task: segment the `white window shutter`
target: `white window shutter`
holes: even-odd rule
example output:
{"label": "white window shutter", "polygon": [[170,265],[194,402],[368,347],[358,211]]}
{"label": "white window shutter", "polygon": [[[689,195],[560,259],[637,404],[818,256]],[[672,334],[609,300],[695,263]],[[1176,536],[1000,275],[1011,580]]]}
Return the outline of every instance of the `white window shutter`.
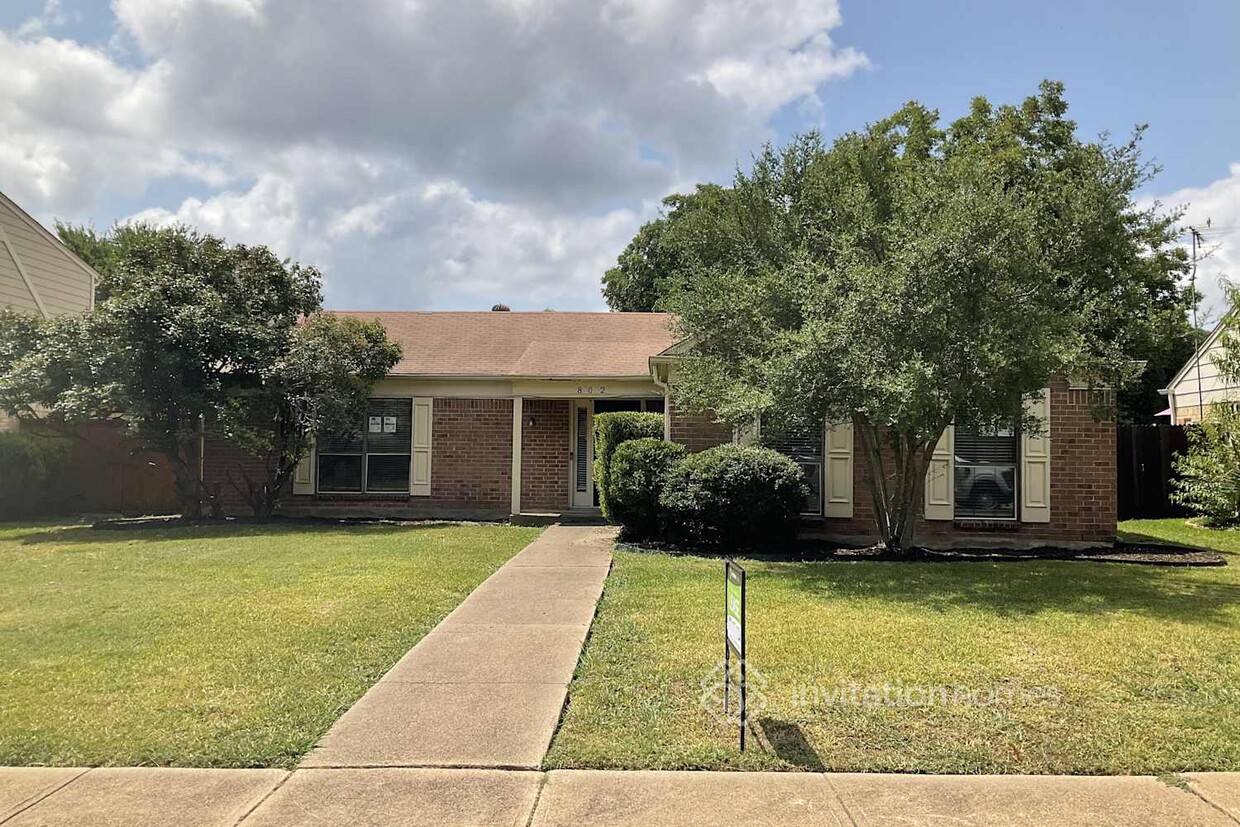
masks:
{"label": "white window shutter", "polygon": [[413,409],[413,429],[411,447],[410,482],[410,496],[431,496],[431,464],[433,399],[428,397],[420,397],[412,399]]}
{"label": "white window shutter", "polygon": [[927,469],[925,482],[924,515],[926,520],[952,520],[954,516],[954,426],[948,425],[937,443]]}
{"label": "white window shutter", "polygon": [[1051,467],[1050,422],[1050,390],[1044,388],[1036,395],[1024,401],[1025,413],[1037,418],[1041,425],[1035,430],[1024,429],[1021,436],[1021,471],[1019,484],[1022,492],[1020,518],[1022,522],[1039,523],[1050,523],[1050,489]]}
{"label": "white window shutter", "polygon": [[315,450],[313,444],[295,468],[293,480],[293,495],[312,495],[315,491],[314,475],[315,471]]}
{"label": "white window shutter", "polygon": [[853,426],[850,422],[826,426],[825,444],[824,503],[824,516],[831,518],[851,518],[853,514]]}

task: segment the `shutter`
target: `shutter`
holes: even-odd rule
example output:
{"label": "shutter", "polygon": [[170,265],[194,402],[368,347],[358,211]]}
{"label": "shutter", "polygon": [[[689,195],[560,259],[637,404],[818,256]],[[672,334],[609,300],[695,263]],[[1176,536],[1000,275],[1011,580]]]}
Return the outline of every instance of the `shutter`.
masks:
{"label": "shutter", "polygon": [[948,425],[935,448],[926,473],[924,515],[926,520],[952,520],[954,516],[954,426]]}
{"label": "shutter", "polygon": [[853,454],[853,426],[850,422],[826,427],[825,454],[825,495],[824,516],[831,518],[851,518],[853,514],[853,479],[854,475]]}
{"label": "shutter", "polygon": [[1050,391],[1045,388],[1024,402],[1025,413],[1037,418],[1041,425],[1037,429],[1021,431],[1021,473],[1019,484],[1022,492],[1020,516],[1021,522],[1050,523],[1050,485],[1051,467],[1050,424]]}
{"label": "shutter", "polygon": [[410,473],[410,496],[431,496],[431,456],[433,399],[428,397],[420,397],[412,399],[413,411],[413,419]]}
{"label": "shutter", "polygon": [[313,495],[315,490],[314,478],[315,450],[313,444],[295,468],[293,480],[293,495]]}

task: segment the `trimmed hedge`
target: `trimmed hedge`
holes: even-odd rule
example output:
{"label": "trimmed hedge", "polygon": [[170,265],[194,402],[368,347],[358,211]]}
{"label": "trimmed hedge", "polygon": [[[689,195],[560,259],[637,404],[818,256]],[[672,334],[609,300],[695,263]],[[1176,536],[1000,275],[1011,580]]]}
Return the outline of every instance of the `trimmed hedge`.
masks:
{"label": "trimmed hedge", "polygon": [[68,465],[70,441],[64,438],[39,436],[18,432],[0,432],[0,500],[0,519],[20,519],[54,513],[61,505],[58,493]]}
{"label": "trimmed hedge", "polygon": [[728,444],[688,456],[671,469],[660,500],[670,539],[685,544],[750,548],[766,543],[789,540],[796,529],[794,519],[804,508],[806,493],[801,469],[790,459],[770,449]]}
{"label": "trimmed hedge", "polygon": [[655,438],[642,438],[626,441],[618,446],[611,458],[608,482],[610,520],[621,525],[623,538],[630,540],[644,540],[660,537],[663,531],[663,511],[660,505],[660,498],[670,471],[688,454],[685,446]]}
{"label": "trimmed hedge", "polygon": [[594,477],[602,514],[609,519],[613,519],[610,512],[608,484],[611,477],[609,471],[613,454],[621,443],[631,440],[645,438],[662,438],[664,434],[664,416],[657,413],[617,412],[597,415],[594,419],[595,437],[595,454]]}

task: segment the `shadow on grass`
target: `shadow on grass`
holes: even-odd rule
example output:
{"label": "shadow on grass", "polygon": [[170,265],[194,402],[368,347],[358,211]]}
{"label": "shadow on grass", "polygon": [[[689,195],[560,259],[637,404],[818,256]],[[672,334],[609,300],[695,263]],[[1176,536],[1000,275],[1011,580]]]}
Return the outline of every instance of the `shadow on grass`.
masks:
{"label": "shadow on grass", "polygon": [[1122,530],[1118,532],[1122,540],[1127,543],[1135,543],[1171,547],[1187,548],[1200,551],[1210,551],[1230,557],[1236,557],[1238,552],[1229,549],[1221,548],[1216,544],[1210,544],[1210,535],[1200,536],[1196,532],[1216,531],[1220,533],[1232,532],[1231,537],[1240,543],[1240,532],[1235,529],[1215,529],[1195,528],[1190,529],[1186,527],[1182,532],[1177,534],[1173,543],[1165,537],[1156,536],[1136,531]]}
{"label": "shadow on grass", "polygon": [[826,768],[817,752],[808,741],[798,724],[769,717],[761,717],[756,723],[771,751],[780,759],[790,764],[810,771],[825,772]]}
{"label": "shadow on grass", "polygon": [[295,535],[346,535],[363,536],[388,535],[448,527],[456,524],[448,522],[432,522],[403,524],[297,520],[273,520],[268,522],[235,521],[189,524],[170,523],[132,528],[113,527],[102,529],[88,525],[72,526],[9,534],[3,538],[24,545],[56,544],[60,545],[117,543],[128,544],[136,541],[203,540],[230,537],[281,537]]}
{"label": "shadow on grass", "polygon": [[1181,576],[1191,570],[1063,562],[1048,562],[1020,566],[1004,565],[947,566],[932,564],[889,565],[863,562],[846,566],[829,563],[774,564],[763,569],[758,576],[773,579],[824,600],[853,599],[903,603],[932,613],[963,608],[981,610],[998,617],[1031,617],[1048,610],[1086,615],[1104,615],[1124,612],[1176,622],[1235,624],[1231,611],[1240,603],[1240,585],[1230,578],[1227,568],[1194,569],[1193,576]]}

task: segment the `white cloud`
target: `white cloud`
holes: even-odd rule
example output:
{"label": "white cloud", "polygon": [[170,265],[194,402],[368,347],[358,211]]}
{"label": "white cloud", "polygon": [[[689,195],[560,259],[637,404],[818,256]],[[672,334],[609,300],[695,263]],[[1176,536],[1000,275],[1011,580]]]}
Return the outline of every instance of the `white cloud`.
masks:
{"label": "white cloud", "polygon": [[[501,301],[520,309],[602,309],[598,279],[643,221],[654,216],[657,200],[592,215],[567,215],[535,206],[483,199],[451,179],[428,181],[396,165],[376,169],[372,161],[353,158],[342,171],[338,157],[299,151],[271,160],[270,169],[249,190],[224,192],[208,199],[187,199],[176,210],[152,209],[131,218],[163,224],[180,222],[241,242],[266,244],[279,254],[323,267],[329,305],[344,308],[435,308],[460,303],[479,309]],[[343,175],[316,175],[314,171],[329,168]]]}
{"label": "white cloud", "polygon": [[1222,288],[1222,279],[1240,280],[1240,163],[1234,163],[1229,166],[1228,175],[1202,187],[1181,189],[1158,198],[1167,208],[1186,207],[1186,213],[1180,224],[1195,227],[1204,235],[1205,243],[1199,253],[1210,255],[1199,262],[1197,278],[1199,288],[1205,296],[1202,304],[1207,316],[1216,319],[1227,309]]}
{"label": "white cloud", "polygon": [[324,265],[334,302],[404,307],[471,298],[515,304],[596,304],[598,278],[658,199],[675,185],[724,174],[764,136],[772,114],[787,104],[815,103],[817,86],[865,66],[864,54],[836,46],[830,34],[841,22],[837,0],[353,0],[112,0],[117,33],[107,51],[45,36],[59,7],[49,1],[46,22],[0,38],[0,180],[9,194],[43,214],[79,217],[106,195],[136,194],[170,179],[197,196],[143,213],[166,221],[170,216]]}

